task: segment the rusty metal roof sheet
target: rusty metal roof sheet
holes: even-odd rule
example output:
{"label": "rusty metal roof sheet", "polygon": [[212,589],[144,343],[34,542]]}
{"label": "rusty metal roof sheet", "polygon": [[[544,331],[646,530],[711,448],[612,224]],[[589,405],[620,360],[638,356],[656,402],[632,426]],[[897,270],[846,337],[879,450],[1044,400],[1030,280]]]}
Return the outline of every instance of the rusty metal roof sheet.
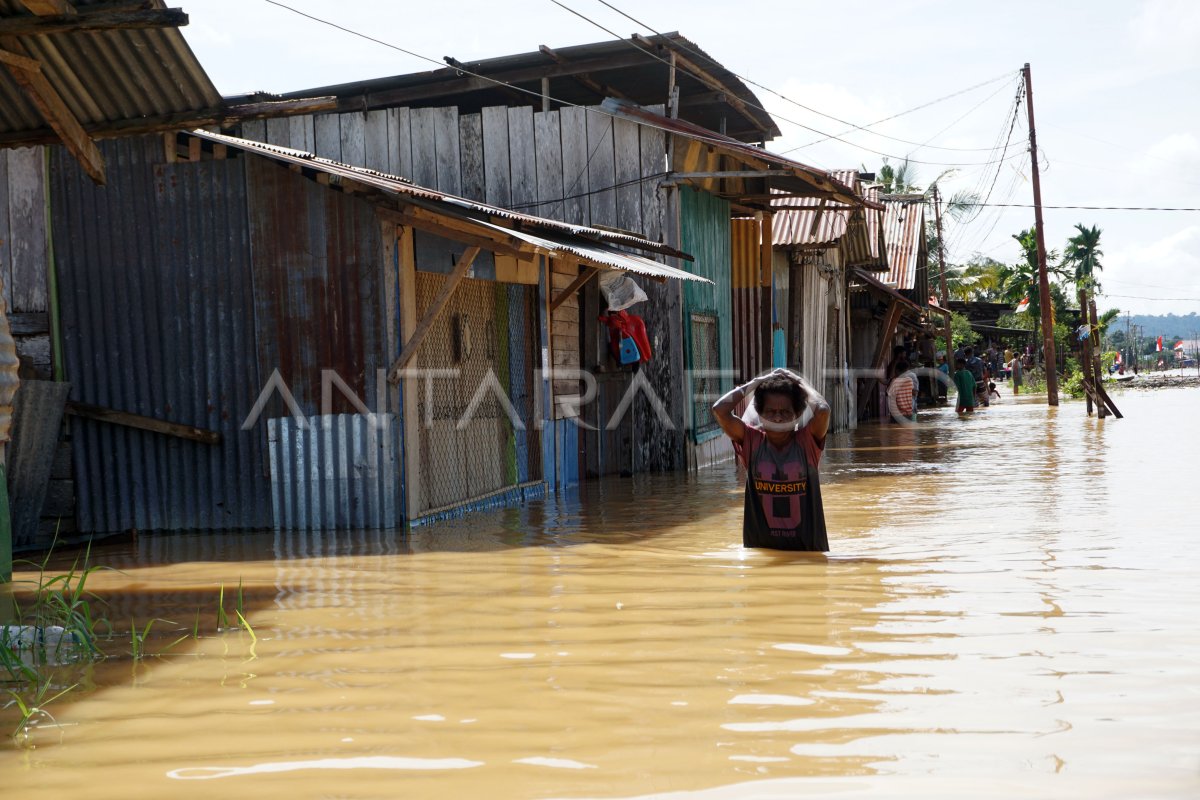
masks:
{"label": "rusty metal roof sheet", "polygon": [[[630,247],[691,260],[691,256],[668,246],[631,234],[572,224],[521,213],[422,187],[404,178],[315,156],[306,152],[195,129],[189,135],[283,162],[303,166],[331,176],[334,180],[349,179],[404,200],[425,201],[422,205],[441,214],[470,223],[487,232],[499,232],[518,238],[551,255],[569,256],[596,266],[622,269],[648,275],[710,282],[701,276],[656,262],[615,248]],[[475,214],[517,223],[518,227],[507,227],[486,219],[479,219]]]}
{"label": "rusty metal roof sheet", "polygon": [[919,195],[884,196],[883,203],[886,209],[883,222],[889,269],[887,279],[888,283],[901,290],[910,290],[914,288],[920,254],[925,247],[924,230],[924,197]]}
{"label": "rusty metal roof sheet", "polygon": [[[209,109],[222,106],[222,98],[176,27],[97,30],[19,36],[26,54],[40,63],[40,70],[78,121],[86,128],[95,125]],[[0,68],[0,135],[7,144],[20,144],[22,135],[43,136],[48,129],[46,121],[8,71]],[[0,0],[0,21],[34,18],[19,0]],[[111,5],[103,0],[77,0],[72,4],[82,13],[94,6]],[[153,0],[148,7],[163,10],[163,0]]]}
{"label": "rusty metal roof sheet", "polygon": [[796,177],[816,190],[828,195],[832,200],[852,206],[860,206],[864,202],[851,187],[835,178],[833,174],[720,134],[681,119],[671,119],[630,102],[608,97],[601,103],[601,109],[617,117],[652,126],[668,133],[702,142],[714,150],[747,164],[757,164],[768,169],[777,169],[781,177]]}
{"label": "rusty metal roof sheet", "polygon": [[[849,220],[849,210],[836,203],[831,203],[821,198],[794,198],[782,197],[771,202],[772,207],[776,210],[773,216],[772,239],[776,245],[787,246],[832,245],[845,234]],[[837,170],[828,173],[838,181],[854,190],[859,190],[857,170]]]}

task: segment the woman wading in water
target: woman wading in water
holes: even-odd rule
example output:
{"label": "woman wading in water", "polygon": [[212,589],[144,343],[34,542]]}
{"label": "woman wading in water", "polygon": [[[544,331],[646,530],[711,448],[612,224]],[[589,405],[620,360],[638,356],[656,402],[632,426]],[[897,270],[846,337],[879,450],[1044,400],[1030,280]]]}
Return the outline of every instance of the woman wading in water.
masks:
{"label": "woman wading in water", "polygon": [[[713,405],[713,413],[720,426],[732,441],[739,459],[747,469],[743,531],[743,544],[747,547],[823,552],[829,550],[820,491],[818,466],[823,449],[830,416],[830,406],[803,377],[784,369],[777,369],[728,392]],[[752,395],[755,415],[746,414],[748,421],[734,415],[734,409],[745,398]]]}

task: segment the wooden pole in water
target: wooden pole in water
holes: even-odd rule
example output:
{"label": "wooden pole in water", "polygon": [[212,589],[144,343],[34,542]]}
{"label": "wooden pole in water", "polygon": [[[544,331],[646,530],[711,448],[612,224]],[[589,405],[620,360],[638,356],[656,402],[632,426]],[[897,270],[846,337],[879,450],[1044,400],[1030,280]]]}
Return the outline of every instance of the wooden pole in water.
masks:
{"label": "wooden pole in water", "polygon": [[[1092,363],[1091,338],[1090,333],[1087,338],[1083,340],[1081,350],[1081,371],[1085,389],[1086,407],[1087,415],[1091,415],[1093,411],[1093,394],[1092,385],[1095,379]],[[1088,325],[1088,316],[1087,293],[1085,288],[1079,287],[1077,294],[1081,312],[1081,320],[1083,325]],[[1104,410],[1102,402],[1099,408],[1099,416],[1104,417]]]}
{"label": "wooden pole in water", "polygon": [[[940,270],[940,292],[942,305],[946,310],[945,323],[946,361],[949,375],[954,374],[952,335],[952,321],[949,308],[948,295],[940,205],[940,197],[936,183],[933,187],[936,229],[938,240],[938,254]],[[935,395],[940,396],[940,390],[935,388]]]}
{"label": "wooden pole in water", "polygon": [[1043,223],[1039,168],[1037,154],[1030,65],[1026,63],[1023,68],[1025,85],[1031,160],[1031,172],[1035,217],[1035,234],[1037,249],[1039,292],[1043,341],[1043,349],[1048,400],[1048,405],[1055,406],[1059,405],[1057,374],[1057,359],[1052,320],[1052,311]]}

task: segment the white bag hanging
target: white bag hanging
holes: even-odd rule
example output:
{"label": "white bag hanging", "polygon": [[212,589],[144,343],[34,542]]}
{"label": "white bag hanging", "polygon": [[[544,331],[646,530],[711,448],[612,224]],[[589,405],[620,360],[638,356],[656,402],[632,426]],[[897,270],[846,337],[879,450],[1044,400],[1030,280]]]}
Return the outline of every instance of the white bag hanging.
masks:
{"label": "white bag hanging", "polygon": [[598,277],[600,288],[606,299],[610,311],[618,311],[627,309],[637,303],[648,300],[647,296],[638,284],[623,271],[619,270],[604,270]]}

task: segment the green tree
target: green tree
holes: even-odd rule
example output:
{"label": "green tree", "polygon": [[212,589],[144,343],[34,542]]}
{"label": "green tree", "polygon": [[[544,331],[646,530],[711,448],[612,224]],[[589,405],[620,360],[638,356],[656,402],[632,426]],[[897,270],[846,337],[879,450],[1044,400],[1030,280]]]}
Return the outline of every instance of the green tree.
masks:
{"label": "green tree", "polygon": [[1074,268],[1074,281],[1078,287],[1094,293],[1100,289],[1095,273],[1102,269],[1101,258],[1104,254],[1100,246],[1101,229],[1095,226],[1090,228],[1078,223],[1074,226],[1079,233],[1069,239],[1063,262]]}

